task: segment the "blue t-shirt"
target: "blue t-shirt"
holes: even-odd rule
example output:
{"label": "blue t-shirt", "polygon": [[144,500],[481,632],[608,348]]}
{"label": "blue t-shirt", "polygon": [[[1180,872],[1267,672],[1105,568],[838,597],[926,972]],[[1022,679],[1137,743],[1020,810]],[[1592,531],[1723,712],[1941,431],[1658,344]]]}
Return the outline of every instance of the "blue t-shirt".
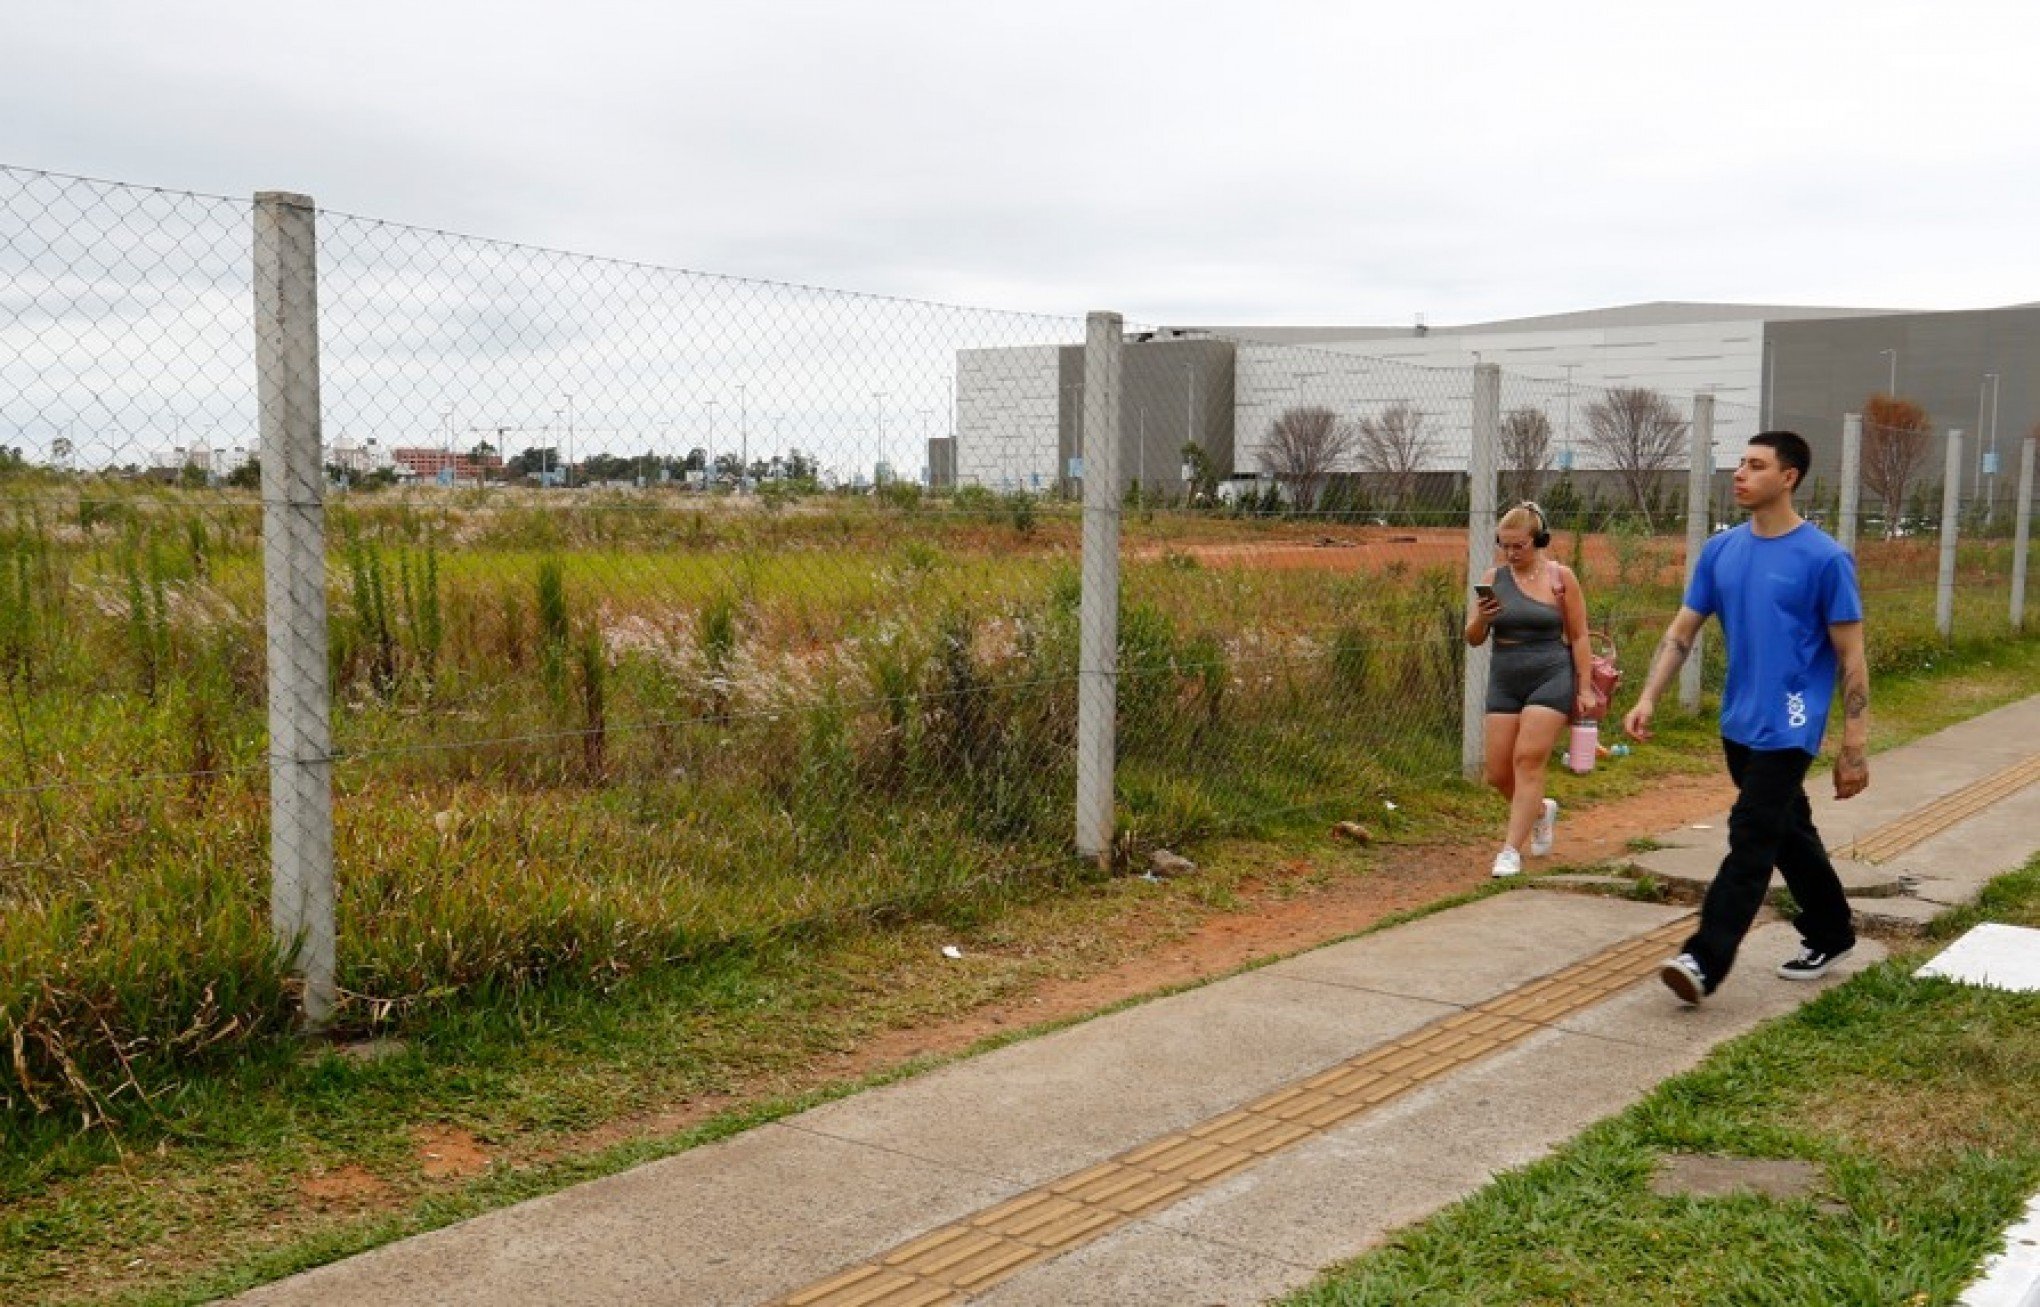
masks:
{"label": "blue t-shirt", "polygon": [[1728,649],[1728,673],[1721,704],[1720,729],[1724,738],[1757,750],[1797,749],[1818,755],[1837,678],[1838,662],[1828,631],[1829,625],[1862,621],[1863,612],[1852,557],[1836,541],[1808,522],[1779,537],[1759,537],[1747,522],[1711,538],[1704,547],[1685,594],[1684,605],[1704,616],[1719,615]]}

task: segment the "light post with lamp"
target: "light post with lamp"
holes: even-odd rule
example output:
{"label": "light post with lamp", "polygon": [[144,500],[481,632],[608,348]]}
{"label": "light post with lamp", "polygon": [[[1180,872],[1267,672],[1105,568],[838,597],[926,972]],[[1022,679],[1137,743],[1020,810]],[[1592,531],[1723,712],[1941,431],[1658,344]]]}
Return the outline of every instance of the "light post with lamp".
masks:
{"label": "light post with lamp", "polygon": [[1565,407],[1563,443],[1559,459],[1561,473],[1569,474],[1573,468],[1574,458],[1572,441],[1573,433],[1574,372],[1579,365],[1575,363],[1563,364],[1565,375]]}
{"label": "light post with lamp", "polygon": [[745,387],[739,384],[736,388],[736,491],[741,494],[745,488],[745,477],[751,476],[751,410],[745,407]]}
{"label": "light post with lamp", "polygon": [[705,458],[703,490],[712,493],[714,487],[715,472],[714,433],[714,414],[719,401],[713,398],[706,398],[701,401],[705,407],[707,415],[707,429],[705,449]]}
{"label": "light post with lamp", "polygon": [[1137,433],[1138,449],[1135,485],[1136,503],[1148,493],[1145,475],[1145,456],[1147,440],[1145,426],[1146,409],[1144,404],[1138,407],[1137,418]]}
{"label": "light post with lamp", "polygon": [[565,438],[564,462],[562,471],[565,487],[571,488],[574,465],[573,448],[574,431],[573,396],[572,392],[562,392],[565,410]]}
{"label": "light post with lamp", "polygon": [[883,401],[890,393],[885,391],[870,392],[875,403],[876,419],[875,423],[876,439],[876,448],[874,452],[874,487],[877,480],[877,462],[885,461],[885,453],[883,423]]}
{"label": "light post with lamp", "polygon": [[1775,341],[1767,338],[1764,342],[1764,414],[1763,425],[1766,430],[1775,428],[1775,404],[1776,358]]}

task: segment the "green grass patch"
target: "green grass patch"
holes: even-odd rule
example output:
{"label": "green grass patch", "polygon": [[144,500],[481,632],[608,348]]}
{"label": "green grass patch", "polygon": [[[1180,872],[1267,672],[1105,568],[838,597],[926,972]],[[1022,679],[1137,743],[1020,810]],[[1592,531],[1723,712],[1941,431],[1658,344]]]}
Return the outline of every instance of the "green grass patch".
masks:
{"label": "green grass patch", "polygon": [[[1055,968],[1096,963],[1116,913],[1201,911],[1234,901],[1224,872],[1148,897],[1071,861],[1077,688],[1077,514],[1056,503],[795,499],[766,506],[609,492],[350,497],[329,514],[342,1033],[404,1039],[410,1052],[370,1065],[302,1055],[289,960],[270,939],[259,505],[252,496],[108,488],[89,502],[51,494],[0,522],[0,759],[0,918],[0,1299],[125,1281],[190,1282],[178,1260],[219,1230],[277,1227],[275,1257],[316,1260],[321,1239],[372,1240],[468,1201],[417,1176],[411,1130],[435,1120],[511,1150],[535,1187],[584,1164],[524,1155],[553,1146],[581,1157],[589,1130],[787,1078],[799,1082],[871,1033],[993,1001]],[[1383,845],[1460,841],[1500,820],[1496,796],[1458,776],[1463,576],[1391,562],[1376,576],[1188,564],[1193,546],[1271,539],[1283,523],[1155,513],[1129,523],[1119,628],[1118,820],[1127,861],[1164,845],[1200,858],[1237,840],[1284,858],[1334,819],[1359,818]],[[2026,693],[2040,667],[2040,641],[1935,637],[1916,559],[1866,552],[1879,747]],[[1627,536],[1610,575],[1585,579],[1597,622],[1621,638],[1632,684],[1677,600],[1669,541]],[[1695,718],[1667,711],[1650,748],[1561,784],[1566,803],[1589,804],[1720,765],[1710,708]],[[363,1226],[342,1196],[303,1222],[307,1182],[350,1165],[388,1192],[398,1225]],[[950,938],[992,950],[934,978],[916,969]],[[1992,630],[1980,584],[1962,612],[1974,630]],[[1044,947],[1040,920],[1061,919],[1075,938]],[[1034,952],[998,961],[1008,937]]]}
{"label": "green grass patch", "polygon": [[[1664,1304],[1951,1303],[2040,1182],[2040,995],[2012,994],[1912,976],[1927,952],[1915,950],[1873,967],[1796,1012],[1717,1050],[1698,1070],[1666,1083],[1636,1107],[1591,1129],[1549,1159],[1505,1176],[1480,1193],[1395,1236],[1385,1248],[1330,1272],[1318,1285],[1287,1300],[1298,1307],[1369,1304]],[[1673,1153],[1804,1160],[1825,1173],[1823,1190],[1806,1198],[1658,1196],[1649,1183],[1662,1158]],[[1994,884],[1980,905],[1942,927],[1944,937],[1983,917],[2027,926],[2040,922],[2040,860]]]}

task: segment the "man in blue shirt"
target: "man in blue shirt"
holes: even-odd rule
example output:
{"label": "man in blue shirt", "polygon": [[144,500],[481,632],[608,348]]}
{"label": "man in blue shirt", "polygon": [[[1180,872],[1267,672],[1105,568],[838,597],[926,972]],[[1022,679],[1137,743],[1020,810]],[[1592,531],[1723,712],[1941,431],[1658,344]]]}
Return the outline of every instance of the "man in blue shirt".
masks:
{"label": "man in blue shirt", "polygon": [[1845,894],[1812,819],[1803,779],[1820,748],[1838,680],[1842,691],[1843,729],[1833,777],[1837,799],[1848,799],[1867,787],[1868,681],[1861,599],[1850,554],[1796,512],[1792,497],[1810,465],[1810,448],[1796,432],[1772,431],[1753,436],[1734,474],[1734,496],[1750,520],[1709,540],[1693,569],[1682,606],[1664,637],[1636,706],[1623,719],[1631,737],[1647,741],[1657,698],[1680,670],[1706,617],[1720,617],[1729,661],[1719,718],[1724,752],[1739,793],[1729,818],[1729,850],[1705,896],[1698,929],[1659,974],[1679,999],[1694,1005],[1726,979],[1777,868],[1801,911],[1794,921],[1803,949],[1777,969],[1785,979],[1814,980],[1854,946],[1855,936]]}

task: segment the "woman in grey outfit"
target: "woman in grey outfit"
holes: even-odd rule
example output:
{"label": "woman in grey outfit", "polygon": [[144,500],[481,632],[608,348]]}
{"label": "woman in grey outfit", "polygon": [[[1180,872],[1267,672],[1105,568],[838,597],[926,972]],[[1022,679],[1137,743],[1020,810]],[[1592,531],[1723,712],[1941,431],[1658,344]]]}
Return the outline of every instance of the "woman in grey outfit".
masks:
{"label": "woman in grey outfit", "polygon": [[1502,515],[1495,538],[1503,563],[1486,571],[1464,636],[1470,646],[1480,646],[1493,636],[1485,720],[1485,780],[1511,801],[1504,845],[1495,858],[1491,873],[1499,878],[1520,873],[1525,846],[1533,857],[1550,853],[1559,805],[1545,796],[1545,772],[1562,730],[1572,718],[1590,716],[1597,708],[1591,677],[1585,602],[1571,569],[1544,556],[1550,537],[1540,508],[1527,501]]}

